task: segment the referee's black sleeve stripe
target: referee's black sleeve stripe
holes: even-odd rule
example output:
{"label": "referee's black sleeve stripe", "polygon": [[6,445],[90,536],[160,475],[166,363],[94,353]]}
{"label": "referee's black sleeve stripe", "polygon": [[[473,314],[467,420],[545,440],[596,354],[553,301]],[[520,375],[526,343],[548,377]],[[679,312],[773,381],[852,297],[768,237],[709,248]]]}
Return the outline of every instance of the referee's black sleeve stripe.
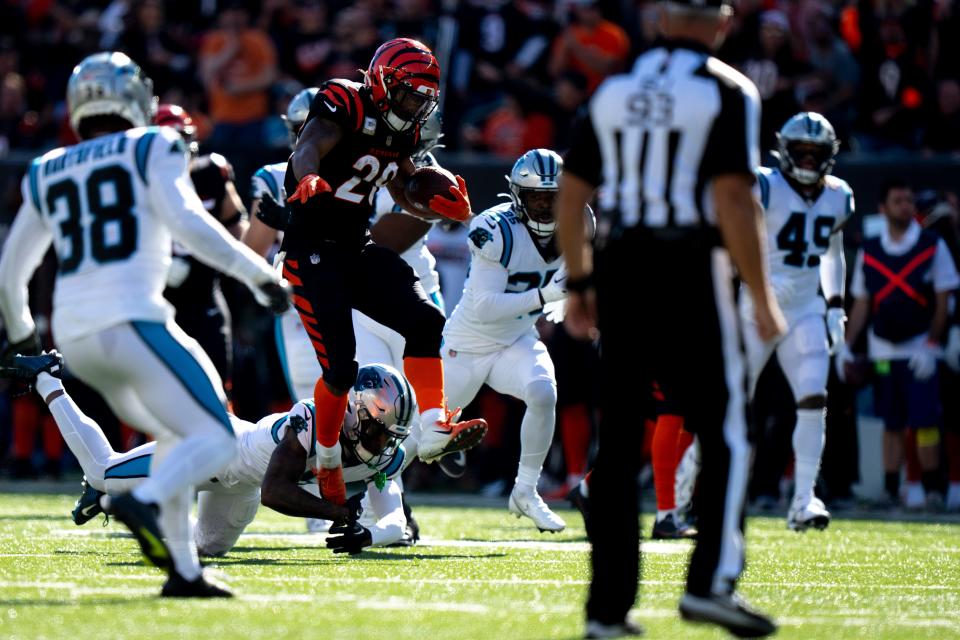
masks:
{"label": "referee's black sleeve stripe", "polygon": [[602,170],[603,164],[594,126],[588,109],[582,109],[577,121],[574,126],[573,142],[564,160],[564,171],[572,173],[590,184],[594,187],[598,187],[602,182]]}

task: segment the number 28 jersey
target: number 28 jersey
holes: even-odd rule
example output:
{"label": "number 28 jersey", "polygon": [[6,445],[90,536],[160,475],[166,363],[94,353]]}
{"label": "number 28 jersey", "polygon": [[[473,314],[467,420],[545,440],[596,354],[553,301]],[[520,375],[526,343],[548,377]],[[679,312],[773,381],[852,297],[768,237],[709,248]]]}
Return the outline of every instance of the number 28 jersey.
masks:
{"label": "number 28 jersey", "polygon": [[[419,138],[419,126],[402,132],[393,131],[382,120],[365,86],[348,80],[334,79],[324,83],[315,97],[304,125],[315,119],[323,119],[334,123],[342,132],[340,140],[319,162],[317,174],[330,185],[332,192],[316,195],[303,205],[297,201],[290,204],[292,216],[283,244],[284,249],[309,249],[319,240],[361,247],[366,241],[376,193],[397,175],[399,163],[411,156]],[[286,194],[295,193],[298,183],[290,162],[285,177]]]}
{"label": "number 28 jersey", "polygon": [[786,310],[815,305],[822,309],[822,300],[818,294],[821,258],[828,250],[831,235],[842,227],[854,211],[853,192],[845,181],[832,175],[826,175],[824,188],[814,202],[807,201],[793,189],[779,170],[762,167],[758,170],[755,188],[764,210],[767,233],[768,262],[771,282],[779,304]]}

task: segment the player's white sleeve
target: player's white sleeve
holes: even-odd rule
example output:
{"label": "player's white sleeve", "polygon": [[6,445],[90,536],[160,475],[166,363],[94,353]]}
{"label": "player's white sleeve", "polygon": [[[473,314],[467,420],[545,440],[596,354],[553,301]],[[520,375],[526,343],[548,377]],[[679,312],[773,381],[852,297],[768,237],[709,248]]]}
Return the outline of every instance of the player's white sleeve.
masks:
{"label": "player's white sleeve", "polygon": [[181,242],[200,261],[253,287],[276,278],[268,263],[250,249],[229,235],[223,226],[215,222],[205,210],[193,186],[188,173],[188,154],[178,133],[169,127],[161,127],[151,148],[146,175],[150,197],[157,213],[165,220],[174,238]]}
{"label": "player's white sleeve", "polygon": [[377,522],[369,528],[373,545],[386,545],[401,539],[407,523],[403,511],[401,493],[399,486],[393,479],[387,481],[382,490],[377,489],[373,483],[368,483],[368,495],[371,506],[377,517]]}
{"label": "player's white sleeve", "polygon": [[538,288],[521,293],[504,293],[508,279],[508,272],[499,264],[475,255],[470,268],[470,274],[464,290],[471,292],[474,304],[473,310],[480,322],[495,322],[500,320],[514,318],[542,308],[542,304]]}
{"label": "player's white sleeve", "polygon": [[937,240],[937,246],[932,266],[934,290],[938,292],[950,291],[960,287],[960,276],[947,246],[942,238]]}
{"label": "player's white sleeve", "polygon": [[850,292],[853,298],[864,298],[870,296],[866,289],[865,276],[863,271],[864,265],[864,253],[861,248],[857,254],[855,260],[854,269],[852,277]]}
{"label": "player's white sleeve", "polygon": [[844,295],[845,281],[845,258],[843,248],[842,231],[837,231],[830,236],[827,252],[821,257],[820,268],[821,287],[826,300],[839,296],[841,299]]}
{"label": "player's white sleeve", "polygon": [[29,174],[22,179],[23,203],[20,208],[4,244],[0,261],[0,313],[3,317],[9,341],[16,342],[26,339],[35,331],[35,325],[29,309],[28,298],[28,284],[32,275],[42,260],[52,241],[52,234],[42,221],[40,215],[33,203],[30,191]]}

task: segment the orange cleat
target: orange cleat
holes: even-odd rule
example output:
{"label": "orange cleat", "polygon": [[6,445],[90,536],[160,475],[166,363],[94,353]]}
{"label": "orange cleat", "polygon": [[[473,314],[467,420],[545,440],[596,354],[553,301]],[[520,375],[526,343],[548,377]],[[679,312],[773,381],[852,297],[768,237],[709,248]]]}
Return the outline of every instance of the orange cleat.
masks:
{"label": "orange cleat", "polygon": [[437,414],[432,426],[429,419],[423,419],[422,433],[418,447],[418,456],[425,462],[432,462],[445,455],[459,451],[465,451],[476,446],[484,437],[488,428],[487,422],[481,418],[456,422],[452,421],[461,409],[453,411],[445,411],[435,410]]}

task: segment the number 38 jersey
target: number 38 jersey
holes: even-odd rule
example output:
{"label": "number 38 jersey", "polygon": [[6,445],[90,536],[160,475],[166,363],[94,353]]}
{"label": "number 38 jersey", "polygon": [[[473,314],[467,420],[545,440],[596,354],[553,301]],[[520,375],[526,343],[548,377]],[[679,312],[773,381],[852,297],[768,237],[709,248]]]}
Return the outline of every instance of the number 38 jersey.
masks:
{"label": "number 38 jersey", "polygon": [[[283,244],[284,249],[309,248],[319,241],[331,241],[360,247],[366,242],[376,191],[397,176],[399,164],[413,153],[419,137],[419,127],[411,127],[408,131],[396,132],[383,122],[366,86],[349,80],[335,79],[324,83],[314,99],[304,126],[315,118],[330,121],[341,130],[341,139],[319,162],[317,174],[330,185],[332,192],[319,194],[302,204],[297,201],[290,204],[292,215]],[[299,183],[289,163],[285,179],[286,194],[293,194]]]}
{"label": "number 38 jersey", "polygon": [[826,175],[824,188],[815,201],[809,202],[793,189],[779,170],[762,167],[758,171],[755,189],[765,212],[769,269],[771,282],[778,301],[785,311],[815,305],[822,314],[823,305],[822,298],[818,295],[821,257],[827,252],[832,234],[841,228],[854,211],[853,192],[844,180],[831,175]]}
{"label": "number 38 jersey", "polygon": [[[53,334],[58,342],[87,335],[121,322],[132,320],[164,322],[172,312],[162,295],[171,258],[171,229],[180,236],[208,217],[187,173],[189,154],[178,132],[168,127],[141,127],[99,137],[47,153],[33,161],[23,182],[24,203],[18,216],[37,216],[23,222],[32,226],[36,246],[26,252],[33,270],[51,240],[58,259],[58,274],[54,294]],[[205,248],[208,259],[216,258],[220,265],[241,268],[226,241],[221,246]]]}
{"label": "number 38 jersey", "polygon": [[491,353],[507,347],[532,330],[542,311],[539,307],[533,311],[496,321],[483,321],[482,310],[486,278],[481,284],[478,271],[501,270],[502,276],[489,286],[504,284],[499,290],[490,293],[521,294],[547,285],[564,264],[562,256],[548,253],[554,249],[541,250],[533,238],[526,225],[517,218],[510,203],[504,203],[485,211],[471,221],[468,242],[471,255],[471,266],[462,297],[443,330],[444,348],[473,353]]}

